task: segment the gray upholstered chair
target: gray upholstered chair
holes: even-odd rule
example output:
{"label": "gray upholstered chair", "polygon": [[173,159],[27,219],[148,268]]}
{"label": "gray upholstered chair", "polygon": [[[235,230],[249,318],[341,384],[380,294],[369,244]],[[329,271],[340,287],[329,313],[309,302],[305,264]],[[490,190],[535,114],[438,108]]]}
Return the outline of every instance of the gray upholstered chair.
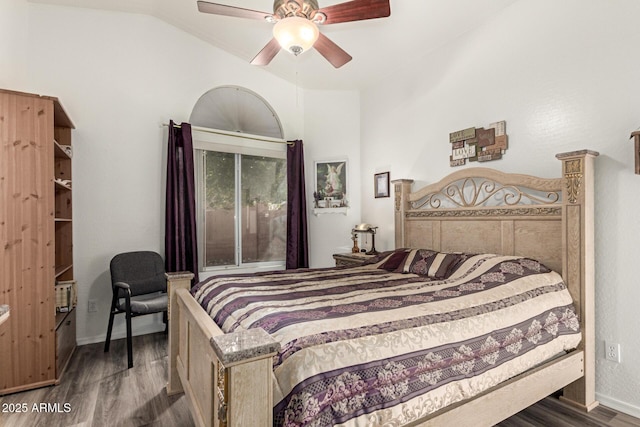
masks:
{"label": "gray upholstered chair", "polygon": [[[133,367],[131,319],[133,317],[161,312],[165,314],[164,320],[166,324],[166,314],[168,302],[164,262],[159,254],[149,251],[139,251],[119,254],[113,257],[110,263],[110,269],[113,295],[104,352],[108,352],[109,348],[114,317],[116,314],[125,313],[126,317],[128,364],[128,368]],[[142,298],[135,297],[146,296]]]}

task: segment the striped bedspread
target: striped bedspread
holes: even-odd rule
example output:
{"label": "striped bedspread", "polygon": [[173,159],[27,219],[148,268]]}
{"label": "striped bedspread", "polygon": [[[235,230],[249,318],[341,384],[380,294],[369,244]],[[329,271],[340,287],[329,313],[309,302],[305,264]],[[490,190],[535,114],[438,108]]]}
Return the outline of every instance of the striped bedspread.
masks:
{"label": "striped bedspread", "polygon": [[378,268],[381,263],[349,268],[315,269],[210,278],[193,288],[192,293],[223,331],[231,332],[240,328],[263,328],[282,344],[282,350],[274,359],[274,426],[402,426],[448,405],[472,396],[577,346],[581,337],[570,294],[559,275],[531,259],[483,254],[470,256],[445,280],[431,280],[421,275],[391,272]]}

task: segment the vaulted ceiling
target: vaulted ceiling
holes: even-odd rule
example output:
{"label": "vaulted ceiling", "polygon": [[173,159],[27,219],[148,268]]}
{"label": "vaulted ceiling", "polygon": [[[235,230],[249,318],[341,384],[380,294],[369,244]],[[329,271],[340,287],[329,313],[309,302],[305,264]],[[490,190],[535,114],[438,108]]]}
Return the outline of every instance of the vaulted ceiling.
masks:
{"label": "vaulted ceiling", "polygon": [[[503,10],[517,0],[390,0],[391,16],[387,18],[322,26],[319,30],[351,55],[354,59],[339,69],[334,69],[315,49],[296,56],[282,50],[269,65],[261,68],[302,87],[312,89],[361,89],[373,84],[381,84],[399,68],[412,66],[419,59],[470,31],[489,22]],[[253,58],[272,37],[272,24],[246,19],[200,13],[197,8],[196,0],[29,0],[34,3],[43,3],[147,14],[156,17],[248,62]],[[273,11],[273,2],[269,0],[211,0],[221,4],[268,12]],[[340,0],[318,0],[319,6],[324,7],[345,2]]]}

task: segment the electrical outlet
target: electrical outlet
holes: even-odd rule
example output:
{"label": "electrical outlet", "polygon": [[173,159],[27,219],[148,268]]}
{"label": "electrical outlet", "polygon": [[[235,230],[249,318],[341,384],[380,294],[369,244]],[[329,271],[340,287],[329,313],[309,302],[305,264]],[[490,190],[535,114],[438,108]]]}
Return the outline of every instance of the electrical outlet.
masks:
{"label": "electrical outlet", "polygon": [[97,305],[97,301],[95,300],[88,300],[88,312],[97,312],[98,310]]}
{"label": "electrical outlet", "polygon": [[621,351],[619,343],[612,343],[607,341],[605,344],[605,355],[606,359],[617,363],[621,363]]}

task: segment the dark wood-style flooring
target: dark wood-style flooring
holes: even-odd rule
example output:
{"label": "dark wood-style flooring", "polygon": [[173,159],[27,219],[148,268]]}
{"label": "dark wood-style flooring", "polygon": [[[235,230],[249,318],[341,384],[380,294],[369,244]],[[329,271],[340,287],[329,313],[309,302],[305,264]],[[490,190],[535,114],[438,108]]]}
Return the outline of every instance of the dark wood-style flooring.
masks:
{"label": "dark wood-style flooring", "polygon": [[[182,395],[168,397],[165,390],[167,375],[167,336],[159,333],[134,338],[134,368],[126,370],[126,351],[125,340],[112,341],[110,353],[103,353],[103,344],[94,344],[78,347],[60,385],[0,397],[0,427],[52,427],[149,426],[189,427],[194,425],[185,399]],[[640,427],[640,420],[600,406],[588,414],[582,413],[550,397],[501,423],[500,427],[529,427],[534,426],[555,427],[584,427],[589,426]],[[17,406],[26,407],[26,413],[15,413]]]}

